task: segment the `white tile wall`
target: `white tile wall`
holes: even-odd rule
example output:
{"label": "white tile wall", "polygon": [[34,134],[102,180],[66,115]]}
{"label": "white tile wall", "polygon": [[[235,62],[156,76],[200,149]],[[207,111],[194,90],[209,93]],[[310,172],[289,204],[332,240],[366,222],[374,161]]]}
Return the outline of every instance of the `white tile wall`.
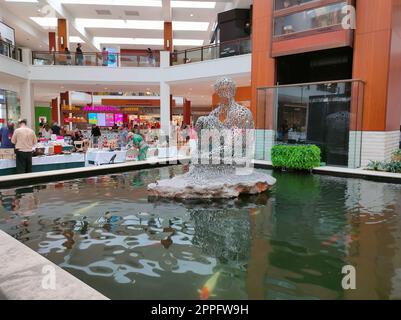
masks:
{"label": "white tile wall", "polygon": [[400,135],[400,131],[382,132],[376,132],[364,131],[362,134],[362,167],[366,166],[370,161],[386,161],[391,159],[391,154],[399,148]]}

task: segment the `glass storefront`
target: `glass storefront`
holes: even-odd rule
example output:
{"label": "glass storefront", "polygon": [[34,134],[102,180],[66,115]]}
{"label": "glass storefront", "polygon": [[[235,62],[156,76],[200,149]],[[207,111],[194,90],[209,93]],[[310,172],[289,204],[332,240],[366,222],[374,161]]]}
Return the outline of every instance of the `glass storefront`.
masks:
{"label": "glass storefront", "polygon": [[21,115],[19,98],[16,92],[0,89],[0,126],[4,125],[10,121],[16,123],[20,119]]}
{"label": "glass storefront", "polygon": [[358,81],[337,81],[312,84],[281,86],[262,89],[258,89],[258,118],[266,121],[257,123],[257,128],[262,129],[275,129],[274,143],[297,144],[314,144],[321,148],[322,162],[328,165],[352,167],[359,167],[360,159],[361,137],[360,138],[363,103],[363,83]]}

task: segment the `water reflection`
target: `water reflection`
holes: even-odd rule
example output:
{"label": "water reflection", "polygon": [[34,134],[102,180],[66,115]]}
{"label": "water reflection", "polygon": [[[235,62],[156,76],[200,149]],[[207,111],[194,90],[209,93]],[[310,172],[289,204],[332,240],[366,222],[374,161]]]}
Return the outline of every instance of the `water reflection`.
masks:
{"label": "water reflection", "polygon": [[[7,232],[111,298],[140,299],[215,299],[316,299],[401,298],[400,220],[401,186],[367,181],[318,176],[274,173],[279,182],[270,193],[233,200],[203,202],[195,201],[176,202],[148,199],[145,186],[161,177],[169,177],[182,172],[186,168],[174,167],[83,179],[13,190],[1,190],[0,228]],[[357,291],[345,293],[341,287],[341,269],[346,264],[357,266]]]}

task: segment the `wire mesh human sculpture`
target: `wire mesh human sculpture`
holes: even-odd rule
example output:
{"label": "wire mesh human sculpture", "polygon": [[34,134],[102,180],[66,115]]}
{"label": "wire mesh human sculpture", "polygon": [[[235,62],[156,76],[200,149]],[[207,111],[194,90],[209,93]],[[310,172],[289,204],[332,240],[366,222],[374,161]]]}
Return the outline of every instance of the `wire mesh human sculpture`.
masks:
{"label": "wire mesh human sculpture", "polygon": [[[198,151],[192,159],[195,166],[204,166],[217,165],[219,169],[224,171],[245,163],[249,164],[253,158],[254,154],[254,122],[252,112],[247,108],[239,104],[235,100],[236,90],[236,84],[231,78],[223,77],[216,82],[214,86],[214,90],[220,100],[219,104],[208,116],[200,117],[196,123],[195,128],[198,135]],[[227,165],[232,167],[228,169]]]}

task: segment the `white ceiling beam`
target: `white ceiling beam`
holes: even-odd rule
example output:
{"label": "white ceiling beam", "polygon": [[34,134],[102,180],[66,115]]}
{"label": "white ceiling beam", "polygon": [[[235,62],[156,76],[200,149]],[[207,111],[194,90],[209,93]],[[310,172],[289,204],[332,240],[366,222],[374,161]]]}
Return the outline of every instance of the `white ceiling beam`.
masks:
{"label": "white ceiling beam", "polygon": [[54,10],[57,15],[66,19],[69,27],[75,30],[84,41],[91,49],[95,51],[99,51],[100,49],[99,44],[94,43],[94,38],[92,34],[83,27],[78,25],[75,18],[65,7],[59,0],[46,0],[49,6]]}
{"label": "white ceiling beam", "polygon": [[172,22],[172,13],[171,0],[162,0],[162,15],[164,22]]}
{"label": "white ceiling beam", "polygon": [[10,25],[13,25],[22,30],[22,31],[36,39],[42,43],[48,45],[48,37],[47,33],[43,32],[15,15],[15,14],[3,6],[0,5],[1,10],[0,11],[0,21],[2,21]]}

